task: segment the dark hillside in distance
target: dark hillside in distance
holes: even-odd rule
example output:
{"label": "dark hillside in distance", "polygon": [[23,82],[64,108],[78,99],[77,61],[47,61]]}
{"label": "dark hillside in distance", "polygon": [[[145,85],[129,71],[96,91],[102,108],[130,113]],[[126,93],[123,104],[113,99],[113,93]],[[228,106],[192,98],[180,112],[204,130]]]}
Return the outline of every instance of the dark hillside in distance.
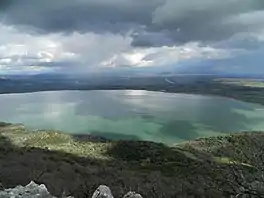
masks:
{"label": "dark hillside in distance", "polygon": [[137,77],[118,77],[114,78],[110,76],[100,77],[96,76],[88,78],[80,78],[74,77],[68,78],[45,75],[35,76],[19,76],[19,78],[12,76],[7,76],[0,78],[0,94],[9,93],[19,93],[43,91],[68,90],[121,90],[125,89],[140,90],[158,91],[162,92],[181,93],[185,93],[205,95],[215,95],[233,98],[243,101],[264,104],[264,80],[260,78],[243,78],[241,77],[233,78],[214,76],[199,76],[193,75],[187,76],[183,75],[171,76],[167,75],[161,76]]}

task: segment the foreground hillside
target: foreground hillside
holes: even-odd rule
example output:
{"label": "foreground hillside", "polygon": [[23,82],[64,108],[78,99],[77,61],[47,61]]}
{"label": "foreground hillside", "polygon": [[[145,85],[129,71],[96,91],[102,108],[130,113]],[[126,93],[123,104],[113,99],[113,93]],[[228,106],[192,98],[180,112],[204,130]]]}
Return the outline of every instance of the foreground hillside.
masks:
{"label": "foreground hillside", "polygon": [[59,196],[63,193],[77,197],[90,197],[98,186],[102,184],[109,186],[116,198],[123,195],[130,190],[138,192],[144,197],[149,198],[154,197],[158,198],[181,197],[242,197],[264,197],[264,177],[263,173],[264,155],[264,133],[259,132],[243,133],[222,137],[202,139],[178,144],[173,147],[151,142],[129,141],[111,141],[100,138],[88,136],[73,136],[59,132],[49,131],[30,131],[21,125],[0,123],[0,182],[5,189],[19,185],[26,185],[31,181],[45,184],[52,195]]}

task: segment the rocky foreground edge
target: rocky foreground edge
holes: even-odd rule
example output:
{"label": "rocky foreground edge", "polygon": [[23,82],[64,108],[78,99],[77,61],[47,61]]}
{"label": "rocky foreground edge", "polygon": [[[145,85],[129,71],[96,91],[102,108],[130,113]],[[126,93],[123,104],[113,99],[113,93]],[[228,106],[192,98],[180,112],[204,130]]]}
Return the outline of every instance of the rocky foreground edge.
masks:
{"label": "rocky foreground edge", "polygon": [[[24,187],[20,185],[15,187],[16,188],[2,189],[0,192],[0,198],[49,198],[57,198],[53,196],[52,196],[49,192],[44,184],[39,185],[37,184],[33,181],[32,180],[29,184]],[[95,191],[93,194],[92,198],[114,198],[110,189],[110,188],[104,185],[100,185]],[[126,194],[125,194],[123,198],[142,198],[142,196],[141,195],[131,191]],[[63,196],[62,194],[62,198],[74,198],[70,196]]]}

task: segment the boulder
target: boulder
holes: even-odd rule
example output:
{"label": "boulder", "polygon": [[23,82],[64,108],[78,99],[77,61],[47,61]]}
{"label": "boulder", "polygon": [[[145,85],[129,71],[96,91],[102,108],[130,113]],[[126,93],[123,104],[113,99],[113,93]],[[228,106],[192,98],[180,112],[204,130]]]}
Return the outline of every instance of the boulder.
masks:
{"label": "boulder", "polygon": [[56,198],[50,194],[44,184],[39,185],[31,181],[28,185],[24,187],[22,186],[21,185],[14,188],[6,189],[0,191],[0,198],[11,198],[9,197],[16,198]]}
{"label": "boulder", "polygon": [[104,185],[100,185],[93,194],[92,198],[114,198],[110,189],[110,188]]}
{"label": "boulder", "polygon": [[142,196],[141,195],[134,192],[130,192],[132,191],[128,192],[123,198],[142,198]]}
{"label": "boulder", "polygon": [[[57,198],[53,196],[49,193],[49,192],[44,184],[39,185],[32,181],[29,184],[24,187],[20,185],[15,187],[15,188],[4,189],[0,189],[0,198],[49,198]],[[93,194],[92,198],[114,198],[110,189],[110,188],[104,185],[100,185]],[[129,192],[122,198],[142,198],[142,196],[141,195],[134,192]],[[70,197],[62,196],[62,198],[72,198],[74,197]]]}

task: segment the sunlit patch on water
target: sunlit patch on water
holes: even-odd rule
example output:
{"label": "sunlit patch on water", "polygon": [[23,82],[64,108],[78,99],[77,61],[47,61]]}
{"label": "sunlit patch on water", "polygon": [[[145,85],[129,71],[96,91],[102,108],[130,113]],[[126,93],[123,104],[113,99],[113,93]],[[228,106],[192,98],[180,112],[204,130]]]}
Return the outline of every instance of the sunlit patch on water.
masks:
{"label": "sunlit patch on water", "polygon": [[143,96],[148,94],[148,92],[144,90],[124,90],[124,94],[128,96]]}

